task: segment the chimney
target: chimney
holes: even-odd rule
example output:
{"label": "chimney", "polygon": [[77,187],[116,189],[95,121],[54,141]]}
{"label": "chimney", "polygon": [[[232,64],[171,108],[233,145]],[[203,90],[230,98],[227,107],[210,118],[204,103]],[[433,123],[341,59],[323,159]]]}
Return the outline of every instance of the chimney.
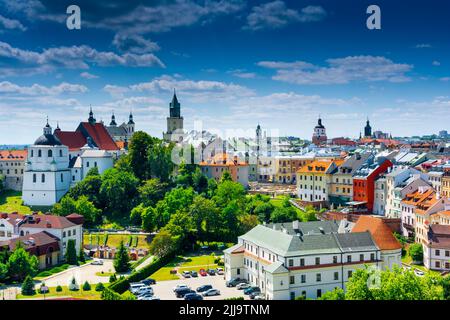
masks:
{"label": "chimney", "polygon": [[292,222],[293,229],[295,230],[299,230],[299,222],[300,221],[296,220]]}
{"label": "chimney", "polygon": [[46,227],[49,228],[53,227],[52,226],[52,225],[48,220],[46,223]]}

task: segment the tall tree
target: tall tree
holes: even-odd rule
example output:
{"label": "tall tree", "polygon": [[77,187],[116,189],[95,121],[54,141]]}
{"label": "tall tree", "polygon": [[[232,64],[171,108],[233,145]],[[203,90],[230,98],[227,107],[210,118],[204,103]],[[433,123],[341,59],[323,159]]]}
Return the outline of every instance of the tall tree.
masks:
{"label": "tall tree", "polygon": [[35,294],[35,286],[32,277],[29,275],[27,275],[22,285],[21,289],[21,293],[26,296],[30,296]]}
{"label": "tall tree", "polygon": [[199,240],[204,241],[212,241],[216,239],[214,238],[220,237],[221,217],[219,208],[217,208],[213,200],[203,198],[202,196],[196,196],[191,206],[190,205],[189,213],[192,217],[198,234]]}
{"label": "tall tree", "polygon": [[168,189],[168,184],[164,182],[161,182],[159,179],[155,178],[151,179],[145,181],[138,189],[140,200],[142,204],[146,207],[150,206],[154,206],[158,201],[163,199],[165,194]]}
{"label": "tall tree", "polygon": [[116,271],[116,272],[120,273],[129,271],[130,267],[128,251],[125,246],[123,242],[124,241],[121,241],[116,253],[114,257],[114,260],[113,264]]}
{"label": "tall tree", "polygon": [[173,253],[175,249],[175,242],[172,235],[166,230],[162,230],[155,236],[150,244],[149,249],[150,253],[160,258],[168,255]]}
{"label": "tall tree", "polygon": [[149,160],[150,152],[149,152],[153,144],[154,140],[151,136],[146,133],[142,131],[138,131],[133,134],[129,146],[129,156],[130,166],[133,170],[134,174],[138,179],[143,180],[150,178],[150,162]]}
{"label": "tall tree", "polygon": [[78,265],[78,261],[75,244],[75,240],[71,239],[69,239],[67,243],[66,251],[65,256],[66,262],[71,265]]}
{"label": "tall tree", "polygon": [[158,178],[163,182],[168,182],[173,171],[173,163],[171,157],[171,147],[164,145],[162,141],[157,141],[159,142],[154,142],[152,146],[149,150],[149,157],[148,155],[150,177]]}

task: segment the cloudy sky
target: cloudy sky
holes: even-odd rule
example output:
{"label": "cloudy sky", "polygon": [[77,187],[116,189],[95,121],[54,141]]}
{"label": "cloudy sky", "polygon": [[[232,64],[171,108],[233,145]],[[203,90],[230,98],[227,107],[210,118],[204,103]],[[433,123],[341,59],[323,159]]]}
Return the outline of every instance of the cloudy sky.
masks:
{"label": "cloudy sky", "polygon": [[[371,31],[366,28],[366,9],[373,1],[358,0],[264,1],[227,0],[122,1],[105,0],[92,1],[0,0],[0,144],[32,143],[41,133],[47,115],[54,127],[58,121],[62,130],[74,130],[79,122],[86,121],[91,104],[97,119],[109,123],[112,111],[121,123],[132,109],[137,129],[161,137],[172,93],[176,87],[187,129],[192,129],[195,121],[203,121],[203,130],[253,130],[259,122],[266,129],[278,130],[281,134],[310,138],[317,116],[321,115],[330,137],[345,136],[357,138],[368,116],[374,129],[390,132],[395,136],[430,134],[449,127],[450,91],[450,6],[446,1],[428,0],[426,7],[420,1],[376,1],[382,11],[382,30]],[[81,7],[81,30],[69,30],[66,26],[66,9],[72,3]]]}

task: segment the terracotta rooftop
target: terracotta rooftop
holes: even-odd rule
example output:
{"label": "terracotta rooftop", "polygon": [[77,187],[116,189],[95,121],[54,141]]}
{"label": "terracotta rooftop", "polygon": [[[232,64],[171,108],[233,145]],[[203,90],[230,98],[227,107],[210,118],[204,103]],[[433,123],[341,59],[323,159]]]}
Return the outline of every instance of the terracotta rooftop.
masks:
{"label": "terracotta rooftop", "polygon": [[81,132],[77,131],[66,131],[56,130],[54,134],[54,135],[58,137],[62,144],[68,147],[70,151],[77,150],[84,146],[87,142],[86,138],[84,136]]}
{"label": "terracotta rooftop", "polygon": [[247,163],[240,161],[239,161],[238,157],[230,157],[228,154],[224,153],[222,154],[218,154],[213,157],[210,158],[205,161],[200,162],[200,166],[247,166]]}
{"label": "terracotta rooftop", "polygon": [[392,250],[401,249],[402,247],[393,234],[391,230],[385,223],[383,219],[375,217],[369,216],[360,216],[352,230],[352,232],[362,232],[369,231],[377,246],[382,250]]}
{"label": "terracotta rooftop", "polygon": [[101,123],[97,123],[91,124],[87,122],[81,122],[79,128],[84,128],[92,139],[99,149],[106,150],[119,150],[119,148],[114,141],[108,132],[105,126]]}
{"label": "terracotta rooftop", "polygon": [[23,223],[21,227],[34,228],[44,228],[64,229],[70,227],[76,226],[77,225],[70,221],[65,217],[61,216],[49,215],[32,215]]}
{"label": "terracotta rooftop", "polygon": [[15,161],[13,160],[21,161],[25,161],[27,158],[27,150],[3,150],[1,151],[0,152],[0,161]]}
{"label": "terracotta rooftop", "polygon": [[337,165],[335,166],[339,166],[345,161],[343,160],[328,160],[330,161],[322,160],[316,160],[309,164],[307,164],[301,167],[297,172],[300,173],[326,173],[330,167],[333,163]]}

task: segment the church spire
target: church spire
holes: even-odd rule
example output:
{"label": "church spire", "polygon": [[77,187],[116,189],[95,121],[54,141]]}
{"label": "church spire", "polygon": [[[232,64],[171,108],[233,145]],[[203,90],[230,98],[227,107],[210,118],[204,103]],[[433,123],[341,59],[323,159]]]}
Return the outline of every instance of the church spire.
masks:
{"label": "church spire", "polygon": [[111,122],[110,121],[110,126],[117,126],[117,124],[115,120],[115,116],[114,111],[112,111]]}
{"label": "church spire", "polygon": [[130,111],[128,124],[134,124],[133,118],[132,111]]}
{"label": "church spire", "polygon": [[170,117],[173,118],[179,118],[181,117],[180,112],[180,104],[178,101],[176,94],[175,88],[174,87],[174,92],[172,100],[170,104],[169,103]]}
{"label": "church spire", "polygon": [[90,109],[88,121],[90,124],[94,124],[96,123],[96,119],[94,117],[92,109],[92,107],[90,104]]}

